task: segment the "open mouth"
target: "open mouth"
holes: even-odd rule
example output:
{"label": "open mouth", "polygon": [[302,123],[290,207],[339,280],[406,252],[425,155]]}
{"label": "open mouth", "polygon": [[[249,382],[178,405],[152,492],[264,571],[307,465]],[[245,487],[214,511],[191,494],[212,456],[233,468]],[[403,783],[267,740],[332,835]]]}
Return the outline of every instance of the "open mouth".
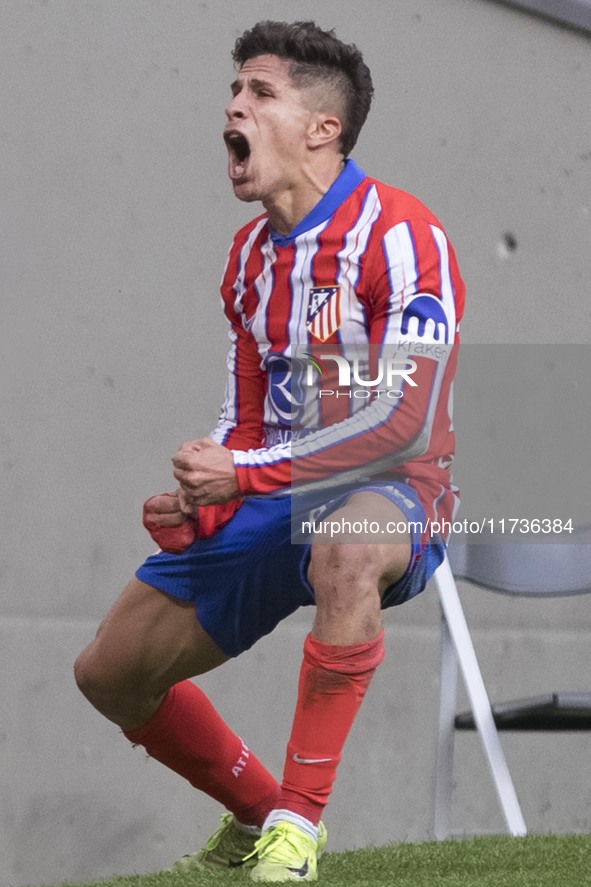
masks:
{"label": "open mouth", "polygon": [[231,178],[239,178],[245,173],[247,162],[251,152],[250,146],[248,140],[242,133],[235,131],[229,131],[224,134],[224,139],[229,152],[229,157],[230,161],[229,168]]}

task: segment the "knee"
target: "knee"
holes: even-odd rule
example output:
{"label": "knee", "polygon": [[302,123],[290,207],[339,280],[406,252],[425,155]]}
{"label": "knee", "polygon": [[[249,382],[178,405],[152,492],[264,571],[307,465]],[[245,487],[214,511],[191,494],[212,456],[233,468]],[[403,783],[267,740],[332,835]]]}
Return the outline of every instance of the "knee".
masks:
{"label": "knee", "polygon": [[380,575],[380,570],[372,554],[372,546],[363,544],[329,543],[320,543],[312,546],[310,562],[308,572],[308,578],[317,596],[327,594],[332,597],[346,595],[354,589],[356,597],[368,593],[377,592]]}
{"label": "knee", "polygon": [[381,626],[381,602],[379,592],[379,571],[364,544],[337,544],[326,543],[313,546],[308,576],[314,591],[316,606],[313,632],[316,638],[326,643],[341,645],[362,643],[375,638]]}
{"label": "knee", "polygon": [[400,578],[407,568],[410,555],[410,545],[392,546],[380,546],[370,543],[313,543],[307,575],[315,594],[317,605],[326,600],[333,602],[343,601],[355,604],[369,600],[373,601],[376,596],[379,601],[386,589]]}
{"label": "knee", "polygon": [[107,682],[104,670],[101,666],[100,660],[94,654],[93,645],[91,644],[81,652],[74,662],[74,675],[75,681],[80,691],[93,705],[105,691]]}
{"label": "knee", "polygon": [[95,640],[77,658],[74,664],[74,675],[77,686],[85,697],[98,712],[125,731],[137,728],[146,722],[160,705],[168,687],[163,688],[158,686],[139,670],[127,667],[124,663],[116,662],[101,652],[99,644]]}
{"label": "knee", "polygon": [[95,643],[91,643],[77,658],[74,664],[74,678],[79,689],[85,697],[101,714],[118,724],[129,708],[129,701],[137,696],[137,689],[132,687],[128,677],[123,671],[113,667],[106,658],[101,655]]}

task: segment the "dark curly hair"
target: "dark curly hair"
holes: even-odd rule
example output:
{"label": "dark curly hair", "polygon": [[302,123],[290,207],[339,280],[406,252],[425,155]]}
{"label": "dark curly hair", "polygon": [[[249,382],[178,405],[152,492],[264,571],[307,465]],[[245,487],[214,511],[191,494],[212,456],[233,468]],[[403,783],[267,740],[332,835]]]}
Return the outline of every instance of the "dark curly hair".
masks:
{"label": "dark curly hair", "polygon": [[341,99],[342,109],[340,148],[346,157],[353,148],[368,114],[374,90],[370,70],[364,62],[361,53],[354,44],[346,45],[336,37],[333,30],[323,31],[313,21],[289,22],[261,21],[237,39],[232,54],[235,63],[239,68],[249,59],[262,55],[273,55],[291,62],[289,72],[291,79],[298,88],[321,86],[328,91],[332,91]]}

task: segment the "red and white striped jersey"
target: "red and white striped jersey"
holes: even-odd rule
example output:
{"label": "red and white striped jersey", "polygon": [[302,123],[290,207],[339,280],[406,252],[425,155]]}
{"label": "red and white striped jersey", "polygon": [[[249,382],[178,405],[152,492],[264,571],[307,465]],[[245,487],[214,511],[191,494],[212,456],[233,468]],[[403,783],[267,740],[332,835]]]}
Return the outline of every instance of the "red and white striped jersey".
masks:
{"label": "red and white striped jersey", "polygon": [[[438,219],[414,196],[369,178],[351,159],[339,177],[309,215],[285,238],[274,233],[263,214],[238,231],[228,256],[221,289],[224,310],[230,323],[231,344],[225,400],[212,438],[232,450],[241,495],[262,494],[333,476],[403,480],[416,489],[430,519],[451,519],[458,499],[449,473],[455,448],[451,416],[451,389],[455,370],[458,329],[464,306],[464,287],[453,250]],[[393,392],[382,385],[393,360],[402,367]],[[355,384],[344,388],[338,356],[345,360]]]}

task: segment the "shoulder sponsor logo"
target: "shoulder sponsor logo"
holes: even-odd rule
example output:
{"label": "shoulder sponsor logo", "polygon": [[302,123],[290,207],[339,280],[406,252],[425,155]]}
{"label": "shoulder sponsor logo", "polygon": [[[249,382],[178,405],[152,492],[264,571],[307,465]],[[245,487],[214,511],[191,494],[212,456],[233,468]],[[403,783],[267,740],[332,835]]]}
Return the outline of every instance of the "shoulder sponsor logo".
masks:
{"label": "shoulder sponsor logo", "polygon": [[441,299],[429,294],[416,294],[409,299],[404,308],[401,321],[401,341],[424,342],[436,342],[442,344],[453,344],[453,333]]}

